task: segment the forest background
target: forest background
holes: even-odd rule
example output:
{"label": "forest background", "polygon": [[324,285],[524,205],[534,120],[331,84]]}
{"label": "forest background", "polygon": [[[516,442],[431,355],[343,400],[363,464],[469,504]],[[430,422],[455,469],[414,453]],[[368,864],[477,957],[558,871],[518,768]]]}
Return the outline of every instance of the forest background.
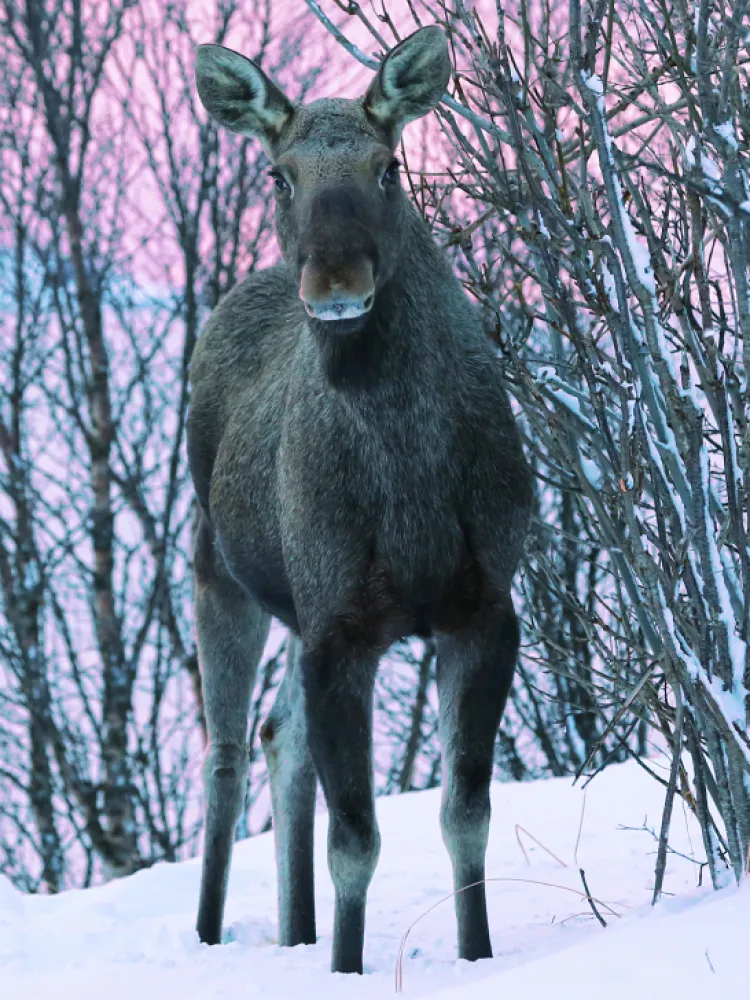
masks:
{"label": "forest background", "polygon": [[[747,485],[750,474],[750,230],[748,69],[750,42],[749,0],[521,0],[511,3],[218,0],[0,0],[0,870],[24,891],[52,893],[193,855],[200,849],[200,768],[205,735],[192,609],[189,531],[193,501],[184,448],[191,352],[210,309],[247,273],[276,259],[267,161],[256,142],[217,130],[197,101],[192,70],[196,44],[219,41],[257,60],[294,99],[359,95],[384,52],[420,24],[439,22],[448,34],[456,69],[438,114],[406,129],[403,180],[478,306],[504,369],[538,481],[533,533],[516,592],[524,639],[517,678],[496,745],[496,777],[516,781],[552,774],[591,780],[607,763],[635,756],[665,788],[665,808],[657,839],[655,899],[660,892],[674,802],[698,815],[713,884],[739,877],[750,858],[750,566]],[[379,674],[376,710],[376,783],[381,794],[434,786],[439,780],[433,644],[409,642],[392,649]],[[257,731],[281,678],[286,636],[275,629],[258,677],[249,724],[251,775],[238,837],[268,829],[271,810]]]}

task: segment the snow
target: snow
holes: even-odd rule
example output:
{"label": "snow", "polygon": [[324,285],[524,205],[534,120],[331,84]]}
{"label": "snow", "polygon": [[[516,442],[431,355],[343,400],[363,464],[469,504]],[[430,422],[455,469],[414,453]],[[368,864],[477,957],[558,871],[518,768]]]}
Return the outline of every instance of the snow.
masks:
{"label": "snow", "polygon": [[581,75],[582,80],[585,86],[597,95],[602,96],[604,92],[603,83],[601,79],[595,74],[589,74],[584,70]]}
{"label": "snow", "polygon": [[607,265],[606,260],[602,258],[601,265],[601,271],[604,287],[611,306],[614,312],[618,313],[620,312],[617,294],[617,288],[615,279]]}
{"label": "snow", "polygon": [[649,248],[638,239],[629,215],[624,206],[621,183],[615,158],[613,154],[616,148],[608,127],[604,105],[604,99],[597,88],[602,86],[599,78],[583,76],[583,83],[594,92],[598,93],[597,104],[601,119],[601,125],[609,163],[612,182],[617,203],[616,207],[623,233],[636,274],[641,285],[653,299],[656,293],[656,286]]}
{"label": "snow", "polygon": [[[662,486],[668,486],[670,480],[666,473],[659,450],[660,444],[654,437],[651,425],[648,420],[643,419],[642,423],[645,439],[648,447],[651,460],[658,471]],[[671,490],[669,494],[679,518],[683,534],[688,533],[687,521],[684,506],[679,492]],[[669,433],[673,436],[670,428]]]}
{"label": "snow", "polygon": [[[750,914],[750,893],[745,885],[741,891],[723,891],[712,900],[704,900],[700,907],[673,901],[658,905],[656,912],[645,921],[636,918],[613,934],[603,934],[561,954],[548,957],[505,974],[485,980],[469,994],[472,1000],[495,1000],[500,996],[522,996],[527,999],[553,995],[556,1000],[598,1000],[605,995],[608,1000],[661,1000],[668,997],[684,1000],[694,997],[744,995],[747,988],[747,969],[741,957],[746,943],[745,924]],[[460,1000],[467,995],[464,990],[453,988],[435,994],[435,1000]]]}
{"label": "snow", "polygon": [[[677,803],[670,846],[689,856],[668,855],[664,902],[650,908],[656,840],[642,827],[659,828],[663,789],[634,762],[609,767],[583,790],[566,779],[493,786],[493,816],[488,853],[488,897],[495,959],[473,964],[455,961],[455,922],[451,900],[438,906],[411,929],[403,963],[403,996],[474,1000],[520,995],[526,1000],[585,1000],[606,996],[609,1000],[744,995],[746,984],[745,936],[750,914],[750,884],[717,892],[697,888],[699,861],[704,861],[700,832]],[[364,977],[332,976],[329,971],[333,894],[325,863],[325,814],[319,814],[316,832],[316,878],[319,940],[315,946],[280,950],[275,943],[275,884],[272,837],[265,835],[237,844],[230,882],[224,945],[212,948],[200,945],[193,929],[200,863],[164,864],[98,888],[51,897],[23,896],[0,878],[0,995],[15,1000],[101,1000],[212,1000],[216,998],[382,998],[394,993],[394,968],[400,940],[409,926],[450,891],[450,865],[438,831],[439,794],[437,790],[377,800],[384,849],[369,895]],[[581,897],[580,866],[609,925],[602,929]]]}
{"label": "snow", "polygon": [[[704,153],[701,153],[700,158],[696,155],[696,137],[691,135],[688,139],[685,148],[685,156],[687,164],[692,167],[696,166],[699,163],[704,175],[708,187],[715,193],[721,193],[721,172],[716,162]],[[720,126],[717,130],[724,136]]]}
{"label": "snow", "polygon": [[733,123],[729,120],[715,127],[715,131],[734,149],[738,149],[739,147]]}
{"label": "snow", "polygon": [[[570,412],[586,427],[590,430],[596,430],[595,425],[583,414],[579,400],[571,391],[571,388],[555,377],[546,380],[550,386],[549,390],[549,395]],[[554,382],[556,388],[551,387]]]}
{"label": "snow", "polygon": [[600,490],[602,486],[602,474],[598,465],[593,461],[581,455],[580,460],[583,472],[589,482],[596,490]]}

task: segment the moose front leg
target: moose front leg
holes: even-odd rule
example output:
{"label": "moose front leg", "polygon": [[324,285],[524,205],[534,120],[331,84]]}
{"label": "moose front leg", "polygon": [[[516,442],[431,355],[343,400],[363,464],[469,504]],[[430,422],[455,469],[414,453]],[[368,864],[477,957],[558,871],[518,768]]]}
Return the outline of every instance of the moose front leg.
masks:
{"label": "moose front leg", "polygon": [[519,642],[519,632],[515,614],[509,601],[488,620],[458,634],[442,635],[438,641],[437,679],[439,703],[439,723],[443,760],[443,789],[441,819],[443,837],[453,865],[459,958],[470,960],[492,957],[485,894],[485,858],[490,822],[490,786],[495,740],[512,681]]}
{"label": "moose front leg", "polygon": [[196,622],[202,685],[209,741],[204,764],[205,838],[199,906],[196,926],[201,942],[216,945],[220,940],[235,828],[244,800],[248,767],[246,739],[249,703],[258,662],[261,657],[270,626],[270,619],[229,575],[214,547],[208,524],[200,520],[196,533],[194,546]]}
{"label": "moose front leg", "polygon": [[330,643],[324,647],[304,650],[302,665],[309,745],[329,810],[328,861],[335,892],[332,972],[362,973],[366,896],[380,852],[380,839],[375,813],[372,767],[372,697],[377,661],[372,653],[364,653]]}

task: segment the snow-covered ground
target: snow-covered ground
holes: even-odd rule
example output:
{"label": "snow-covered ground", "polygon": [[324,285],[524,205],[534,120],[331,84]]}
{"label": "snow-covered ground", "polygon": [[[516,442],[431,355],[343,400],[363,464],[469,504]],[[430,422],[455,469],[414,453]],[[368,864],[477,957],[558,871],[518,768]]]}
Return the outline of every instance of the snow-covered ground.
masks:
{"label": "snow-covered ground", "polygon": [[[665,883],[666,901],[651,910],[655,840],[641,826],[658,827],[663,790],[634,763],[609,768],[592,782],[585,795],[565,778],[535,783],[495,785],[488,863],[490,916],[495,959],[474,964],[457,961],[452,900],[436,907],[410,931],[403,964],[404,997],[485,1000],[514,996],[529,1000],[600,1000],[672,1000],[747,994],[747,930],[750,925],[750,882],[718,893],[697,888],[699,865],[671,853]],[[159,866],[99,888],[52,897],[24,897],[0,880],[0,996],[5,1000],[208,1000],[215,998],[381,998],[394,994],[394,973],[400,938],[412,923],[450,891],[450,869],[438,827],[439,793],[427,791],[378,801],[383,844],[381,858],[370,892],[363,978],[329,974],[333,896],[325,862],[326,814],[318,815],[316,855],[319,942],[314,946],[280,950],[275,943],[275,880],[272,836],[262,836],[236,846],[222,947],[201,946],[193,929],[199,878],[199,862]],[[699,833],[678,805],[671,838],[672,848],[698,860],[704,859]],[[581,868],[609,926],[602,929],[579,894]],[[534,844],[524,830],[544,844],[559,861]]]}

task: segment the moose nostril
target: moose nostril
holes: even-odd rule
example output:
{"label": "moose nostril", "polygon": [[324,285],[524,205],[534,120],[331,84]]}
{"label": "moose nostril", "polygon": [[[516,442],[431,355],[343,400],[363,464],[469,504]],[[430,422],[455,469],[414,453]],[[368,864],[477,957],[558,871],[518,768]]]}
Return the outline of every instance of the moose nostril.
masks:
{"label": "moose nostril", "polygon": [[321,301],[308,301],[300,293],[300,299],[307,314],[312,318],[322,320],[348,319],[368,313],[373,305],[374,297],[374,291],[363,298],[356,296],[340,296],[333,299],[325,299]]}

